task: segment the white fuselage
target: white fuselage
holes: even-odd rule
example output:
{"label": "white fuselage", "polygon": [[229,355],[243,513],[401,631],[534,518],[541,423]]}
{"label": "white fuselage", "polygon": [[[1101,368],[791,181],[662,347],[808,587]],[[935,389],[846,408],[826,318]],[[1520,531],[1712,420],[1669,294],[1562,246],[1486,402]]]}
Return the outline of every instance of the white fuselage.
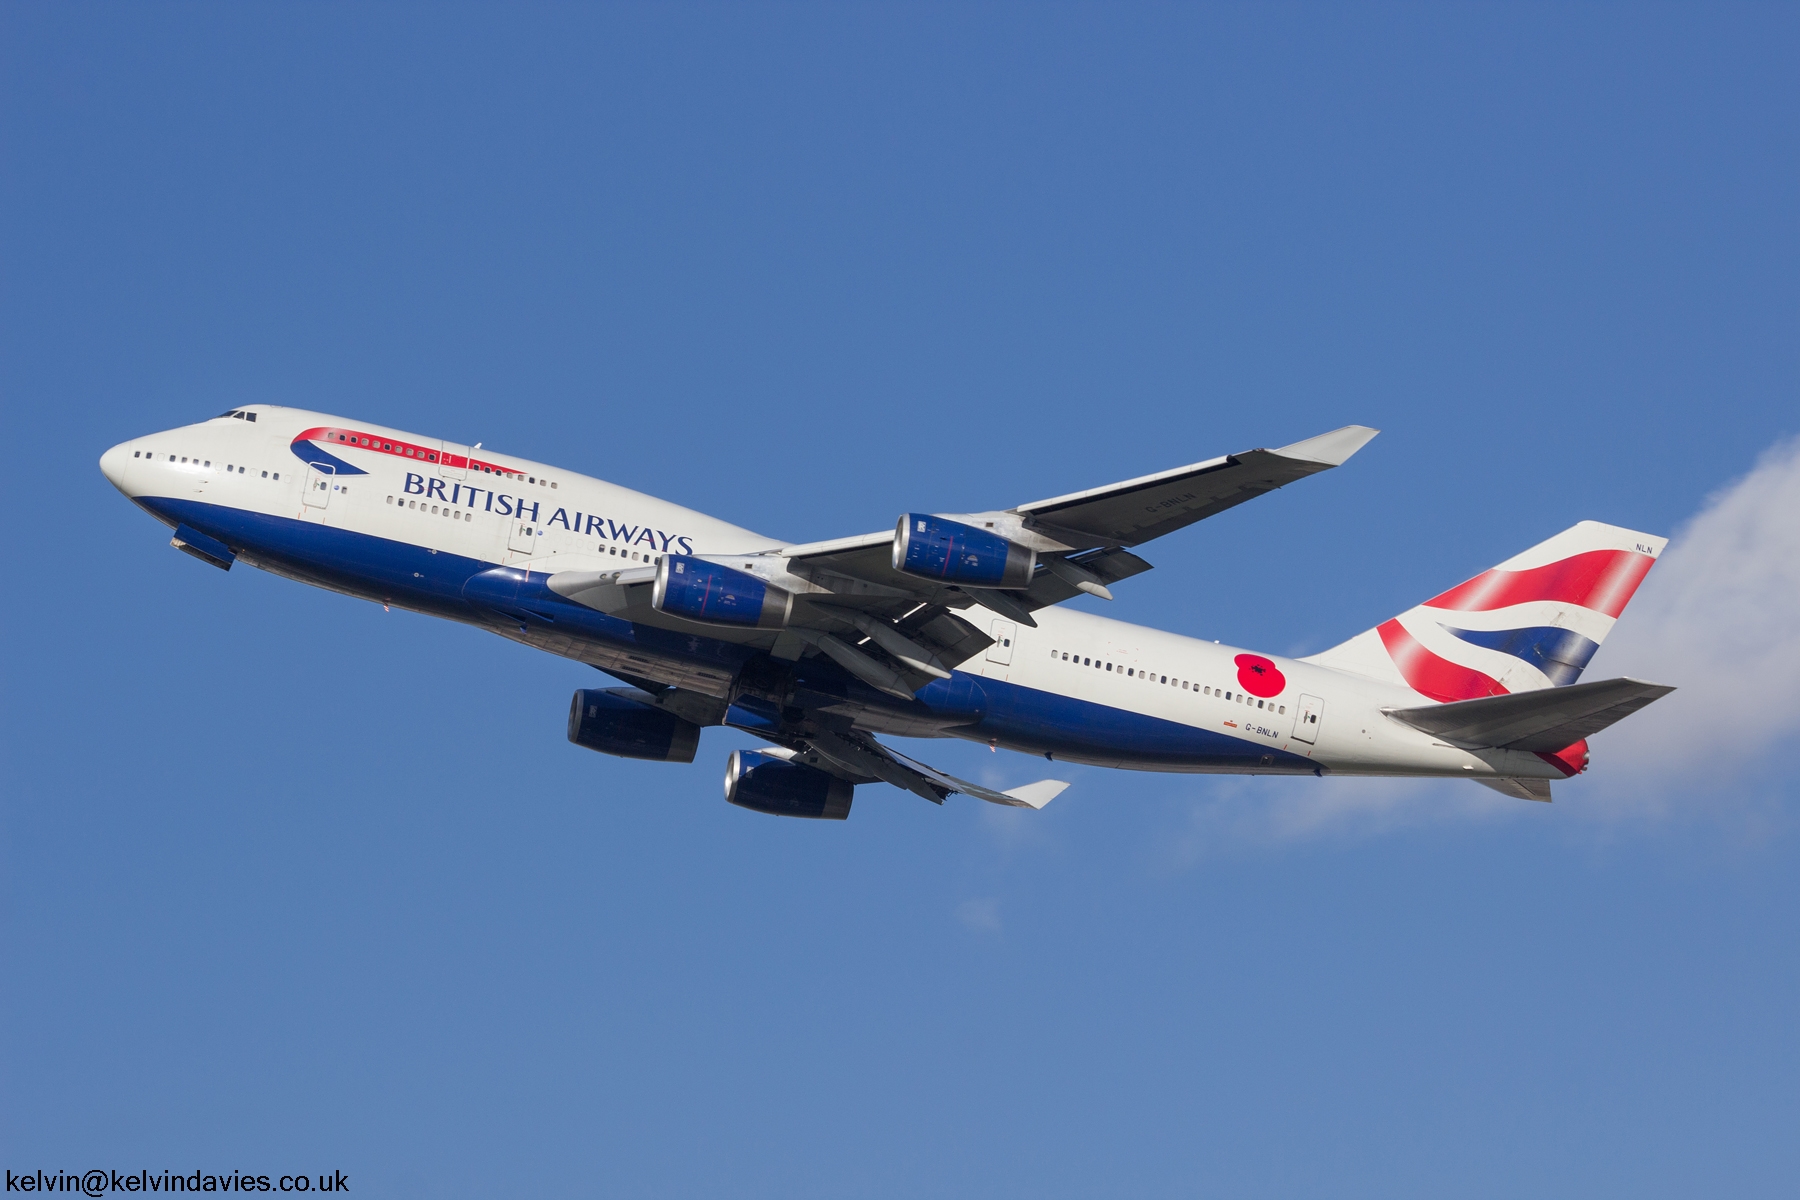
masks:
{"label": "white fuselage", "polygon": [[[335,590],[480,624],[462,608],[459,576],[498,566],[550,573],[647,567],[665,552],[747,557],[743,566],[779,583],[782,542],[680,506],[562,468],[329,415],[271,406],[252,406],[227,416],[124,442],[105,453],[101,468],[119,489],[170,526],[189,527],[229,545],[245,562]],[[1566,773],[1534,753],[1454,748],[1384,715],[1383,709],[1428,703],[1408,688],[1276,655],[1250,656],[1271,665],[1280,689],[1258,697],[1245,684],[1238,649],[1064,608],[1039,609],[1032,629],[976,606],[963,614],[996,642],[956,671],[979,681],[988,706],[978,722],[949,727],[875,698],[855,708],[857,725],[875,732],[966,737],[1061,760],[1164,771],[1562,778]],[[729,677],[729,654],[715,666],[675,662],[682,652],[654,648],[642,637],[573,636],[491,626],[506,636],[607,668],[677,682]],[[293,447],[309,431],[343,470],[310,465]]]}

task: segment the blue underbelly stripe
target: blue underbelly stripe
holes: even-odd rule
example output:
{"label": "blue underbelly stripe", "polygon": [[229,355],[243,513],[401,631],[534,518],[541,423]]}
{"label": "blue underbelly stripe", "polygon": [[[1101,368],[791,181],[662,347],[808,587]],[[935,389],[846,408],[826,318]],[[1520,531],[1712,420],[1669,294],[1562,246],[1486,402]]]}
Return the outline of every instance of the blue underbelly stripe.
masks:
{"label": "blue underbelly stripe", "polygon": [[[185,523],[258,560],[299,577],[353,595],[471,623],[501,625],[539,618],[560,634],[673,659],[734,665],[760,653],[735,643],[632,623],[568,601],[545,587],[546,573],[524,571],[374,535],[193,500],[145,497],[136,502],[170,526]],[[794,665],[798,684],[817,699],[917,715],[929,713],[972,723],[945,730],[952,735],[985,742],[996,739],[1008,748],[1086,763],[1167,770],[1255,770],[1312,773],[1320,768],[1314,760],[1242,737],[958,671],[922,690],[910,707],[867,687],[827,659],[811,658]]]}
{"label": "blue underbelly stripe", "polygon": [[979,685],[988,698],[987,716],[968,732],[982,740],[997,738],[1007,746],[1094,763],[1160,769],[1251,768],[1312,773],[1320,766],[1314,760],[1260,742],[1167,719],[1004,682],[982,679]]}

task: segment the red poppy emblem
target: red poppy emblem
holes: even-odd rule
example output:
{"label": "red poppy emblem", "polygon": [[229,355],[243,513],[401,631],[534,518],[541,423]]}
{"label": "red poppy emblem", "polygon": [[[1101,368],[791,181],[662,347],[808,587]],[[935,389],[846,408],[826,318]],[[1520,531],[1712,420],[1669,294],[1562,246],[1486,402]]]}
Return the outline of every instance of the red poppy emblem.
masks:
{"label": "red poppy emblem", "polygon": [[1285,688],[1285,677],[1270,659],[1255,654],[1241,654],[1235,657],[1234,662],[1238,669],[1238,681],[1246,692],[1259,697],[1268,698],[1278,696]]}

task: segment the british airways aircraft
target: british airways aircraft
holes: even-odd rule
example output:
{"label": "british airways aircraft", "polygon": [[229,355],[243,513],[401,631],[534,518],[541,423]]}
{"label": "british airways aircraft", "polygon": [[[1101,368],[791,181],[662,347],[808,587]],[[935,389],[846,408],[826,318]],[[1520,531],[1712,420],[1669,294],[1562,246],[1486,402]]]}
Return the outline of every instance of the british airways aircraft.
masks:
{"label": "british airways aircraft", "polygon": [[1254,653],[1056,606],[1082,593],[1110,600],[1113,586],[1151,567],[1133,548],[1347,460],[1377,433],[1354,425],[1273,450],[1251,450],[1085,491],[981,513],[904,513],[893,529],[803,545],[786,543],[622,487],[523,458],[318,413],[260,404],[112,447],[99,462],[108,481],[173,532],[172,546],[223,570],[240,561],[308,584],[457,621],[593,666],[631,686],[576,690],[568,719],[569,741],[597,751],[650,761],[693,762],[702,728],[727,724],[770,744],[729,756],[725,799],[756,812],[839,820],[849,815],[855,786],[883,781],[940,804],[950,794],[1039,809],[1068,786],[1052,778],[1003,792],[958,779],[891,749],[876,736],[962,738],[1067,762],[1161,772],[1468,778],[1515,797],[1549,801],[1551,783],[1587,769],[1587,738],[1673,689],[1633,679],[1576,682],[1667,541],[1596,522],[1583,522],[1327,651],[1301,659]]}

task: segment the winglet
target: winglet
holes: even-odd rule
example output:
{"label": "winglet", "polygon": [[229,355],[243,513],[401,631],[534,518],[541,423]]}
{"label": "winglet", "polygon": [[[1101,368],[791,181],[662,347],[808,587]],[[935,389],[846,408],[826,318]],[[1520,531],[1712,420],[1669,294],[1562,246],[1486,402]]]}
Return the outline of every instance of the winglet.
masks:
{"label": "winglet", "polygon": [[1001,794],[1012,799],[1019,806],[1040,810],[1069,786],[1067,782],[1050,779],[1047,779],[1005,791]]}
{"label": "winglet", "polygon": [[1336,430],[1269,451],[1284,458],[1303,460],[1339,467],[1378,434],[1380,430],[1358,425],[1349,425]]}

